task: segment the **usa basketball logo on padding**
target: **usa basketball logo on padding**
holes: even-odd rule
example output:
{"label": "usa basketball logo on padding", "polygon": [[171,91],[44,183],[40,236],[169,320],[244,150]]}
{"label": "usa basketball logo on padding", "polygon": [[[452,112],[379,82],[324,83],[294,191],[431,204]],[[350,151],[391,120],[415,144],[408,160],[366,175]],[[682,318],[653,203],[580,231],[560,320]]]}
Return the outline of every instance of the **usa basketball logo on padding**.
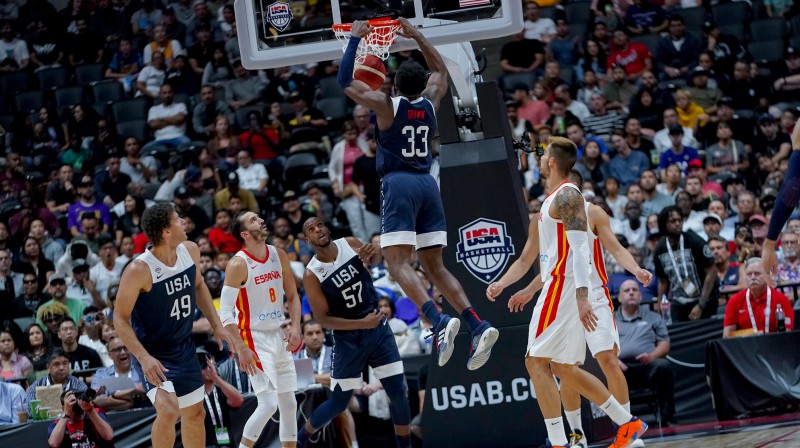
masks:
{"label": "usa basketball logo on padding", "polygon": [[269,5],[267,11],[267,20],[277,31],[282,32],[289,26],[293,18],[293,14],[288,3],[276,2]]}
{"label": "usa basketball logo on padding", "polygon": [[495,280],[503,271],[509,260],[515,253],[513,244],[506,231],[506,223],[484,218],[480,218],[458,229],[460,241],[457,246],[457,261],[464,264],[470,273],[483,282],[488,284]]}

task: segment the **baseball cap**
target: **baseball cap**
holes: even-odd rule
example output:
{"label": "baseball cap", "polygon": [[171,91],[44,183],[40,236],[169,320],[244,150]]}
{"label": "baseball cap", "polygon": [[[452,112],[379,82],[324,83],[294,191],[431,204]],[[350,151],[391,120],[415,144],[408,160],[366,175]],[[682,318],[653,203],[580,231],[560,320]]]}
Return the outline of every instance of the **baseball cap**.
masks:
{"label": "baseball cap", "polygon": [[239,179],[238,174],[234,171],[229,171],[227,175],[226,176],[226,183],[229,184],[237,184],[239,183]]}
{"label": "baseball cap", "polygon": [[703,164],[701,160],[699,159],[693,159],[688,162],[688,167],[691,168],[703,168]]}
{"label": "baseball cap", "polygon": [[800,51],[796,48],[794,46],[790,46],[785,49],[784,54],[784,58],[787,59],[791,57],[796,57],[800,56]]}
{"label": "baseball cap", "polygon": [[766,218],[762,215],[758,214],[751,216],[748,222],[751,223],[755,222],[759,222],[763,224],[767,224],[768,222]]}
{"label": "baseball cap", "polygon": [[723,96],[717,101],[717,105],[718,107],[724,105],[731,107],[733,107],[733,100],[731,97],[727,96]]}
{"label": "baseball cap", "polygon": [[294,190],[288,190],[284,193],[283,198],[283,202],[288,202],[299,198],[299,197]]}
{"label": "baseball cap", "polygon": [[771,188],[767,188],[762,191],[761,199],[762,201],[768,198],[776,199],[778,195],[778,193],[775,189]]}
{"label": "baseball cap", "polygon": [[202,175],[200,169],[193,165],[191,165],[186,169],[185,180],[187,182],[193,182],[201,180]]}
{"label": "baseball cap", "polygon": [[[749,221],[751,231],[752,229],[753,238],[757,239],[761,239],[766,237],[768,232],[767,220],[764,216],[760,215],[753,215]],[[753,226],[755,222],[761,223],[761,225]]]}
{"label": "baseball cap", "polygon": [[86,175],[81,177],[78,183],[78,186],[81,187],[93,186],[94,184],[93,180],[91,176]]}
{"label": "baseball cap", "polygon": [[692,79],[697,76],[710,76],[710,72],[701,66],[696,66],[693,70],[690,76]]}
{"label": "baseball cap", "polygon": [[765,114],[760,115],[758,119],[758,123],[759,125],[765,123],[775,123],[775,117],[774,117],[768,113],[763,113]]}
{"label": "baseball cap", "polygon": [[109,243],[114,243],[114,239],[107,233],[102,233],[98,240],[98,247],[100,248]]}
{"label": "baseball cap", "polygon": [[704,225],[707,221],[711,220],[715,221],[721,225],[723,225],[723,222],[720,216],[716,214],[712,213],[709,213],[703,220]]}
{"label": "baseball cap", "polygon": [[65,278],[63,275],[59,274],[54,274],[50,277],[49,281],[49,285],[53,285],[55,281],[56,283],[61,282],[65,282]]}
{"label": "baseball cap", "polygon": [[89,266],[85,258],[76,258],[78,259],[73,259],[72,264],[72,270],[73,272],[84,269],[87,270],[89,269]]}
{"label": "baseball cap", "polygon": [[288,98],[288,102],[293,102],[302,99],[302,97],[299,92],[295,91],[294,91],[292,92],[291,92]]}
{"label": "baseball cap", "polygon": [[668,129],[668,133],[671,135],[675,135],[684,134],[684,132],[683,127],[679,124],[673,124],[675,125],[671,125]]}
{"label": "baseball cap", "polygon": [[71,243],[69,248],[70,256],[73,260],[76,259],[85,259],[88,257],[89,249],[87,245],[81,240]]}
{"label": "baseball cap", "polygon": [[185,186],[180,186],[182,187],[177,188],[174,193],[174,196],[180,198],[184,198],[189,197],[190,194],[188,190]]}
{"label": "baseball cap", "polygon": [[704,33],[708,33],[714,29],[718,27],[718,26],[714,21],[710,20],[705,20],[701,26],[701,31]]}

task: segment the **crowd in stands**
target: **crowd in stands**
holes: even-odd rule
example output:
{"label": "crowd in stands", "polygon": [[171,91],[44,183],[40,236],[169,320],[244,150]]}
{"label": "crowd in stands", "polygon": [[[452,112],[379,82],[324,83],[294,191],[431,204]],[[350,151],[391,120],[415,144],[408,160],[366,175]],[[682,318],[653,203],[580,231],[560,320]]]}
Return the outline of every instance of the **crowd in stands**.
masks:
{"label": "crowd in stands", "polygon": [[[121,271],[149,244],[139,225],[144,210],[156,202],[173,202],[191,239],[201,247],[200,268],[214,299],[219,297],[227,261],[242,246],[231,234],[231,218],[242,209],[257,212],[270,222],[270,243],[287,251],[300,288],[304,267],[314,254],[302,237],[302,223],[312,215],[326,219],[336,236],[352,235],[379,247],[379,178],[375,169],[376,144],[370,111],[350,104],[336,84],[337,61],[258,71],[247,71],[240,62],[233,6],[223,1],[71,0],[61,12],[46,0],[26,0],[22,5],[0,0],[0,92],[0,130],[3,155],[0,173],[0,376],[29,385],[26,403],[34,396],[36,385],[62,384],[65,390],[98,389],[97,408],[118,411],[148,404],[126,348],[116,336],[112,319]],[[549,135],[566,136],[578,145],[584,197],[605,209],[621,242],[657,279],[637,299],[647,304],[667,293],[678,321],[724,313],[725,294],[746,288],[743,262],[759,253],[787,163],[800,107],[800,22],[791,3],[772,0],[721,4],[667,0],[565,2],[524,0],[525,28],[501,49],[499,78],[515,138],[528,131],[544,142]],[[430,353],[429,327],[388,272],[379,252],[368,264],[403,355]],[[198,313],[193,327],[197,344],[211,352],[207,384],[220,386],[219,377],[241,393],[250,391],[246,379],[227,355],[207,343],[211,325]],[[324,384],[331,365],[325,359],[324,332],[304,300],[304,345],[296,356],[314,358],[317,382]],[[800,282],[799,216],[791,218],[781,241],[780,284]],[[533,158],[521,153],[520,166],[530,213],[537,213],[547,192]],[[636,279],[607,257],[609,284],[614,295],[632,287]],[[103,378],[123,375],[132,379],[130,389],[105,390]],[[389,68],[411,58],[424,62],[414,51],[392,54]],[[375,382],[365,377],[363,397],[379,392]],[[442,297],[418,267],[434,301]],[[681,248],[673,253],[668,236],[680,236]],[[653,325],[658,341],[668,340],[662,327]],[[17,416],[0,406],[0,420]],[[391,93],[391,73],[381,90]],[[85,417],[102,426],[87,407]],[[791,286],[783,291],[796,303]],[[226,393],[231,408],[238,399]]]}

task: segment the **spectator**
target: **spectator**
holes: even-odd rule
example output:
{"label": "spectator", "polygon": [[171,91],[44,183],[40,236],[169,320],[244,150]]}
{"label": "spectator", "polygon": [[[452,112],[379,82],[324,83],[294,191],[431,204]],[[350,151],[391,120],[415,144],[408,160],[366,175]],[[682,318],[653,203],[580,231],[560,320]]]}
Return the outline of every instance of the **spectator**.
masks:
{"label": "spectator", "polygon": [[557,86],[554,92],[555,99],[559,99],[563,101],[567,111],[574,115],[581,123],[592,114],[584,103],[575,100],[572,96],[572,91],[570,85],[562,83]]}
{"label": "spectator", "polygon": [[668,18],[669,25],[667,37],[662,37],[658,43],[656,54],[656,58],[661,76],[662,80],[672,79],[685,77],[694,67],[702,49],[700,41],[690,33],[686,33],[685,25],[683,17],[679,14],[673,14]]}
{"label": "spectator", "polygon": [[611,79],[605,85],[603,89],[603,96],[606,100],[608,109],[620,110],[624,112],[628,111],[631,100],[637,92],[637,88],[626,79],[625,71],[623,67],[616,65],[611,69]]}
{"label": "spectator", "polygon": [[43,290],[47,283],[47,279],[55,272],[55,268],[54,264],[45,258],[42,254],[41,247],[35,238],[28,236],[23,239],[22,254],[12,268],[14,271],[22,273],[33,273],[37,278],[39,290]]}
{"label": "spectator", "polygon": [[[87,389],[86,384],[79,379],[69,374],[70,368],[69,356],[60,348],[56,348],[51,353],[46,364],[48,372],[48,375],[41,378],[32,383],[27,392],[25,403],[29,404],[32,400],[36,399],[36,387],[45,386],[61,385],[64,391],[83,391]],[[31,417],[29,408],[29,417]]]}
{"label": "spectator", "polygon": [[724,239],[721,235],[723,223],[722,219],[718,214],[708,213],[703,220],[703,225],[704,231],[707,237],[709,242],[712,237],[719,236]]}
{"label": "spectator", "polygon": [[[53,347],[60,346],[60,341],[58,338],[58,326],[65,316],[69,315],[69,310],[66,305],[60,302],[51,300],[42,305],[37,311],[37,321],[40,326],[46,329],[46,338]],[[51,285],[51,291],[55,288]]]}
{"label": "spectator", "polygon": [[138,75],[136,84],[138,90],[136,96],[144,96],[154,100],[159,97],[160,88],[164,84],[166,77],[166,67],[163,52],[157,51],[153,53],[151,63],[147,64]]}
{"label": "spectator", "polygon": [[792,146],[790,136],[779,130],[774,117],[769,114],[762,114],[758,120],[758,125],[760,133],[753,143],[753,150],[758,154],[766,154],[776,163],[789,157]]}
{"label": "spectator", "polygon": [[789,12],[791,11],[793,2],[784,0],[765,0],[764,4],[766,12],[769,17],[786,17]]}
{"label": "spectator", "polygon": [[[562,136],[566,137],[566,123],[580,121],[576,116],[566,109],[566,104],[561,98],[556,97],[553,101],[550,107],[551,115],[545,123],[537,126],[541,132],[542,126],[547,126],[551,127],[554,135]],[[519,168],[523,171],[527,171],[528,167],[535,165],[535,160],[529,156],[526,158],[522,158],[526,163]],[[523,121],[527,126],[528,122]]]}
{"label": "spectator", "polygon": [[95,214],[88,212],[84,212],[81,216],[81,226],[83,229],[83,233],[73,238],[73,242],[78,241],[84,241],[93,253],[99,251],[99,240],[101,236],[109,234],[105,232],[101,233],[100,230],[100,224]]}
{"label": "spectator", "polygon": [[240,188],[249,190],[256,195],[262,196],[266,194],[269,178],[265,166],[260,163],[253,163],[252,153],[249,150],[243,149],[237,153],[237,161],[239,166],[236,170],[239,180]]}
{"label": "spectator", "polygon": [[31,272],[26,272],[23,276],[23,284],[19,295],[16,296],[11,303],[7,302],[3,302],[5,306],[11,305],[5,312],[8,317],[13,319],[22,318],[35,318],[37,308],[50,299],[49,295],[42,292],[38,285],[38,281],[35,274]]}
{"label": "spectator", "polygon": [[565,18],[556,18],[556,35],[551,38],[548,47],[549,59],[553,60],[564,66],[571,66],[575,65],[578,59],[578,49],[577,44],[580,36],[570,36],[570,28]]}
{"label": "spectator", "polygon": [[[99,244],[99,253],[100,263],[93,266],[90,270],[90,278],[95,282],[97,290],[104,305],[107,304],[107,298],[108,288],[112,282],[120,280],[121,274],[125,265],[117,261],[117,250],[113,239],[107,236],[102,238]],[[144,210],[142,205],[141,211]],[[142,200],[140,203],[144,205]]]}
{"label": "spectator", "polygon": [[196,40],[194,44],[187,48],[187,52],[189,63],[192,70],[199,77],[203,76],[206,67],[214,58],[215,50],[219,48],[211,39],[211,30],[207,24],[202,24],[195,27]]}
{"label": "spectator", "polygon": [[240,407],[244,401],[242,394],[232,385],[219,376],[214,359],[204,349],[198,349],[198,357],[205,357],[205,364],[201,359],[202,375],[204,384],[205,406],[205,432],[206,436],[205,447],[235,445],[238,441],[232,440],[227,428],[231,428],[231,418],[230,411]]}
{"label": "spectator", "polygon": [[253,77],[248,70],[243,67],[241,60],[236,59],[233,63],[233,68],[236,78],[225,84],[226,101],[234,111],[246,106],[259,102],[266,86],[262,82],[259,77]]}
{"label": "spectator", "polygon": [[136,137],[129,137],[124,140],[125,157],[120,158],[120,172],[130,177],[132,183],[144,184],[157,181],[159,164],[158,160],[154,157],[149,155],[145,156],[141,156],[141,147],[140,143]]}
{"label": "spectator", "polygon": [[94,403],[76,399],[74,390],[66,390],[62,394],[63,414],[58,420],[52,422],[48,430],[49,437],[48,442],[51,447],[69,448],[77,446],[95,448],[113,440],[114,433],[109,421],[105,415],[97,412]]}
{"label": "spectator", "polygon": [[[38,221],[41,225],[51,232],[55,233],[60,230],[58,221],[54,214],[44,207],[40,207],[37,199],[31,197],[32,193],[26,190],[17,191],[17,200],[19,204],[19,211],[11,216],[8,221],[11,238],[17,241],[27,234],[28,234],[34,221]],[[40,245],[44,240],[40,240]]]}
{"label": "spectator", "polygon": [[745,145],[740,141],[732,139],[733,135],[733,131],[727,122],[718,122],[716,136],[717,134],[718,141],[706,149],[706,163],[708,171],[716,176],[713,178],[724,179],[730,174],[746,170],[750,167],[749,159],[745,150]]}
{"label": "spectator", "polygon": [[620,185],[618,179],[610,175],[606,180],[605,189],[605,202],[612,211],[611,218],[623,216],[623,211],[628,203],[629,202],[626,196],[619,194]]}
{"label": "spectator", "polygon": [[256,111],[252,111],[247,114],[249,126],[239,137],[241,147],[253,149],[253,157],[257,160],[272,160],[284,153],[278,143],[285,138],[286,134],[283,123],[280,120],[281,116],[279,103],[274,103],[271,107],[271,111],[267,119],[271,122],[266,125],[262,125],[261,120],[261,114]]}
{"label": "spectator", "polygon": [[661,33],[667,26],[667,16],[663,9],[658,5],[653,3],[649,0],[634,0],[633,4],[628,6],[625,12],[624,23],[629,33],[636,35]]}
{"label": "spectator", "polygon": [[675,109],[678,115],[678,122],[681,126],[690,128],[695,131],[706,124],[709,120],[709,116],[705,112],[698,104],[694,102],[691,92],[687,89],[681,89],[675,92],[675,100],[676,104]]}
{"label": "spectator", "polygon": [[[676,207],[680,213],[683,221],[683,231],[686,232],[691,231],[705,240],[707,240],[707,236],[704,231],[703,220],[706,216],[705,208],[700,211],[696,211],[692,209],[692,199],[689,193],[685,190],[676,194],[675,199],[675,203]],[[696,177],[692,179],[699,184],[698,180]]]}
{"label": "spectator", "polygon": [[57,33],[51,31],[47,23],[42,21],[37,23],[37,31],[35,36],[31,39],[30,46],[30,60],[35,68],[34,72],[49,68],[61,67],[64,63],[64,50],[63,41]]}
{"label": "spectator", "polygon": [[320,134],[324,132],[328,124],[323,114],[318,109],[308,106],[306,101],[300,93],[293,92],[289,98],[293,111],[283,117],[283,124],[289,134],[295,129],[303,127],[309,127],[317,130]]}
{"label": "spectator", "polygon": [[[229,201],[232,196],[236,196],[241,199],[244,208],[257,213],[259,209],[256,199],[252,192],[240,188],[240,181],[236,171],[230,171],[226,177],[226,187],[215,194],[214,199],[215,208],[218,209],[226,208]],[[196,211],[192,214],[196,216]],[[177,191],[176,196],[177,199]]]}
{"label": "spectator", "polygon": [[671,143],[671,147],[661,154],[659,168],[665,171],[667,167],[674,164],[678,166],[683,174],[687,174],[688,170],[689,162],[693,160],[699,160],[699,156],[696,149],[691,147],[684,147],[683,142],[684,136],[683,132],[684,128],[679,125],[672,125],[669,129],[669,136]]}
{"label": "spectator", "polygon": [[87,17],[77,17],[75,21],[76,30],[75,34],[71,34],[69,39],[67,48],[70,65],[74,67],[79,65],[101,63],[104,57],[104,49],[102,45],[102,39],[89,29]]}
{"label": "spectator", "polygon": [[667,327],[661,316],[640,306],[642,297],[638,284],[630,279],[622,284],[620,294],[620,308],[615,314],[620,340],[620,365],[630,388],[635,389],[654,387],[657,395],[662,420],[670,424],[675,424],[674,373],[671,368],[670,362],[664,358],[670,352],[670,342]]}
{"label": "spectator", "polygon": [[[117,79],[123,84],[126,92],[130,92],[136,81],[140,72],[145,65],[142,56],[137,49],[133,46],[130,38],[126,37],[122,37],[119,42],[119,50],[114,54],[105,74],[106,78]],[[101,0],[105,3],[109,0]]]}
{"label": "spectator", "polygon": [[214,19],[209,10],[209,8],[203,0],[195,0],[193,4],[194,14],[194,18],[186,25],[187,27],[186,41],[187,47],[191,47],[196,42],[195,38],[197,34],[196,32],[198,28],[207,27],[210,31],[212,40],[218,42],[223,40],[223,35],[218,21]]}
{"label": "spectator", "polygon": [[683,190],[680,185],[682,178],[682,173],[680,168],[675,164],[670,164],[662,173],[663,182],[658,184],[656,188],[658,192],[674,198],[679,192]]}
{"label": "spectator", "polygon": [[747,191],[741,191],[735,198],[736,209],[737,213],[725,220],[725,227],[735,228],[740,224],[745,224],[749,223],[750,219],[757,214],[757,197],[753,192]]}
{"label": "spectator", "polygon": [[786,330],[791,332],[794,328],[791,310],[792,306],[788,298],[780,291],[768,285],[768,275],[765,271],[761,259],[756,257],[744,261],[744,272],[747,283],[747,288],[730,297],[725,310],[723,333],[724,338],[736,336],[738,332],[749,329],[757,333],[767,333],[777,331],[776,307],[780,306],[786,315],[785,324]]}
{"label": "spectator", "polygon": [[747,53],[744,47],[738,39],[728,34],[722,34],[719,25],[712,20],[706,20],[701,27],[702,32],[704,37],[703,48],[712,53],[715,60],[715,66],[723,73],[729,73],[733,71],[734,65],[737,61],[741,61],[747,66],[746,60]]}
{"label": "spectator", "polygon": [[[513,88],[512,95],[512,99],[517,105],[517,115],[530,123],[534,126],[544,123],[550,116],[550,109],[546,102],[539,97],[531,98],[528,86],[520,82]],[[544,96],[544,85],[541,81],[536,83],[541,97]]]}
{"label": "spectator", "polygon": [[595,94],[602,94],[602,90],[599,85],[599,81],[597,76],[594,71],[586,70],[584,72],[582,86],[577,92],[576,97],[577,101],[586,105],[591,105],[591,97]]}
{"label": "spectator", "polygon": [[162,12],[160,9],[154,8],[152,0],[144,0],[140,2],[141,8],[132,14],[130,21],[132,32],[139,37],[144,38],[152,37],[154,34],[154,30],[155,26],[161,23],[162,17]]}
{"label": "spectator", "polygon": [[[0,384],[0,426],[17,424],[21,423],[19,419],[19,413],[26,411],[24,402],[25,392],[23,388],[18,384],[2,381]],[[17,4],[12,1],[11,4]]]}
{"label": "spectator", "polygon": [[625,132],[616,129],[612,134],[611,139],[617,155],[610,162],[608,166],[608,177],[615,178],[624,191],[630,185],[638,180],[642,173],[650,167],[650,162],[647,156],[643,153],[639,151],[632,151],[625,137]]}
{"label": "spectator", "polygon": [[19,5],[13,1],[3,0],[0,4],[0,20],[9,20],[13,21],[18,19],[19,15]]}
{"label": "spectator", "polygon": [[232,216],[231,212],[226,209],[218,209],[215,215],[215,219],[216,225],[209,231],[209,238],[214,248],[221,252],[233,254],[237,252],[241,249],[241,243],[232,236],[230,227]]}
{"label": "spectator", "polygon": [[308,358],[312,360],[315,383],[330,386],[330,377],[332,369],[332,350],[328,347],[324,345],[325,335],[322,325],[312,319],[302,323],[304,348],[292,356],[296,359],[303,359]]}
{"label": "spectator", "polygon": [[645,244],[647,233],[646,217],[642,216],[642,209],[641,204],[635,201],[629,201],[626,206],[623,213],[617,218],[611,221],[613,225],[612,228],[615,234],[623,235],[631,246],[642,248]]}
{"label": "spectator", "polygon": [[234,117],[227,105],[223,101],[216,99],[216,90],[214,86],[206,84],[201,89],[200,93],[201,101],[194,107],[192,123],[194,132],[199,135],[206,137],[210,137],[214,134],[217,120],[221,116],[228,119],[228,124],[234,121]]}
{"label": "spectator", "polygon": [[659,295],[669,293],[669,298],[672,303],[672,319],[677,322],[705,318],[716,314],[718,289],[716,271],[713,267],[713,256],[703,240],[692,232],[682,232],[683,218],[676,207],[671,206],[662,210],[658,216],[659,228],[664,237],[657,245],[654,256],[656,271],[659,281]]}
{"label": "spectator", "polygon": [[76,198],[76,189],[72,182],[74,172],[72,166],[68,164],[63,164],[58,169],[57,177],[48,184],[45,202],[49,210],[58,216],[63,216],[67,214],[69,208]]}
{"label": "spectator", "polygon": [[[145,394],[141,378],[136,370],[132,368],[132,358],[121,339],[114,337],[107,342],[107,347],[109,355],[113,361],[113,364],[96,372],[92,379],[91,387],[99,393],[95,401],[96,406],[107,411],[112,410],[120,411],[133,408],[135,404],[141,403]],[[105,384],[105,380],[109,378],[122,378],[120,377],[130,378],[134,387],[126,389],[109,389]]]}
{"label": "spectator", "polygon": [[0,29],[0,35],[2,35],[0,42],[0,54],[6,55],[0,62],[0,72],[11,72],[25,70],[30,62],[30,57],[27,43],[23,40],[16,38],[17,34],[13,27],[12,22],[6,20]]}
{"label": "spectator", "polygon": [[[14,338],[14,330],[9,326],[0,327],[0,377],[7,381],[8,380],[27,377],[33,372],[33,366],[30,360],[23,355],[17,352],[17,344]],[[19,327],[15,326],[17,334],[20,332]]]}
{"label": "spectator", "polygon": [[127,24],[125,16],[121,13],[112,7],[112,0],[98,0],[96,7],[91,16],[90,25],[90,29],[97,35],[102,37],[104,41],[104,46],[111,47],[121,44],[122,36],[121,38],[122,31]]}
{"label": "spectator", "polygon": [[[367,134],[365,153],[354,161],[351,181],[357,186],[354,190],[359,199],[364,205],[364,209],[363,214],[365,233],[368,237],[380,231],[380,203],[381,193],[380,191],[381,179],[377,172],[376,164],[377,144],[373,128]],[[319,210],[318,206],[313,210]],[[323,213],[318,213],[319,217]]]}
{"label": "spectator", "polygon": [[96,199],[94,193],[94,182],[90,176],[83,176],[80,181],[77,187],[78,195],[79,200],[70,206],[67,213],[68,217],[68,226],[73,238],[86,233],[82,226],[82,221],[85,216],[93,215],[101,221],[103,233],[108,232],[111,226],[111,220],[109,208],[104,204]]}
{"label": "spectator", "polygon": [[179,4],[176,2],[167,7],[163,12],[161,24],[163,26],[168,38],[180,42],[186,42],[187,30],[186,25],[176,18],[175,8]]}
{"label": "spectator", "polygon": [[584,42],[583,55],[574,66],[574,73],[575,79],[583,79],[585,71],[593,71],[600,79],[605,79],[609,58],[605,48],[591,37]]}
{"label": "spectator", "polygon": [[[669,133],[670,130],[674,125],[679,124],[678,114],[675,108],[666,108],[663,113],[663,122],[664,128],[655,133],[653,140],[654,145],[660,155],[673,146]],[[698,143],[694,136],[694,132],[692,128],[683,126],[683,137],[682,141],[683,146],[695,148],[698,147]]]}
{"label": "spectator", "polygon": [[[777,269],[777,281],[778,286],[800,283],[800,246],[798,243],[798,235],[789,229],[781,234],[781,252],[783,256],[778,262]],[[789,294],[793,288],[783,288],[782,292]]]}
{"label": "spectator", "polygon": [[[727,240],[717,235],[708,237],[708,247],[712,254],[714,261],[714,267],[720,286],[720,292],[734,292],[746,287],[744,275],[740,276],[741,269],[739,264],[730,261],[730,252]],[[715,215],[708,215],[705,220],[711,220],[717,222],[722,221]]]}
{"label": "spectator", "polygon": [[704,110],[706,114],[712,115],[716,113],[717,103],[722,97],[722,91],[718,88],[709,85],[709,79],[711,72],[701,66],[697,66],[692,71],[690,77],[690,82],[691,86],[687,89],[695,100],[697,105]]}
{"label": "spectator", "polygon": [[346,214],[353,235],[361,241],[366,241],[370,235],[366,226],[366,219],[364,215],[363,194],[357,184],[353,182],[354,166],[357,160],[365,154],[367,144],[362,144],[358,138],[358,131],[354,122],[348,121],[342,126],[343,139],[335,145],[331,152],[331,158],[328,171],[334,194],[341,199],[340,203]]}
{"label": "spectator", "polygon": [[660,213],[666,206],[674,205],[674,200],[671,196],[663,194],[657,191],[657,178],[654,170],[646,170],[640,175],[639,185],[641,188],[643,201],[642,206],[643,216],[648,216]]}
{"label": "spectator", "polygon": [[84,371],[91,368],[96,368],[103,367],[103,363],[100,357],[96,351],[84,345],[78,343],[78,329],[74,319],[68,316],[62,320],[59,326],[58,336],[61,341],[63,351],[69,359],[71,371]]}
{"label": "spectator", "polygon": [[525,4],[524,38],[528,40],[537,40],[546,43],[556,34],[556,26],[551,18],[539,18],[539,6],[536,1],[530,1]]}
{"label": "spectator", "polygon": [[604,142],[598,138],[593,136],[587,137],[585,135],[583,126],[577,122],[570,123],[567,123],[567,136],[577,147],[577,156],[579,160],[582,158],[584,149],[590,140],[597,143],[600,149],[601,157],[608,160],[608,150]]}
{"label": "spectator", "polygon": [[[82,333],[78,339],[78,344],[85,346],[97,352],[101,360],[104,367],[112,366],[113,362],[110,357],[105,343],[102,339],[102,328],[107,320],[106,314],[102,311],[93,306],[89,306],[84,311],[79,327]],[[107,289],[103,292],[107,294]]]}
{"label": "spectator", "polygon": [[604,187],[605,181],[608,177],[608,166],[601,157],[599,144],[595,141],[588,141],[585,146],[582,156],[575,165],[575,169],[581,174],[585,182],[591,182],[595,190],[598,191]]}
{"label": "spectator", "polygon": [[280,215],[286,217],[290,225],[292,234],[300,238],[304,238],[303,233],[303,225],[307,219],[316,216],[301,206],[299,196],[292,190],[287,190],[283,196],[283,213]]}
{"label": "spectator", "polygon": [[[534,73],[541,72],[541,67],[545,60],[545,52],[544,47],[540,41],[528,39],[524,37],[525,31],[513,35],[512,40],[502,46],[499,65],[505,74],[515,73],[532,72]],[[500,83],[503,87],[503,78],[501,75]]]}
{"label": "spectator", "polygon": [[51,343],[40,326],[36,323],[32,323],[26,327],[24,333],[26,337],[26,345],[27,349],[24,353],[27,358],[31,361],[35,372],[46,370],[46,363],[51,350]]}
{"label": "spectator", "polygon": [[19,152],[11,151],[6,154],[5,170],[0,173],[0,180],[8,182],[10,189],[7,193],[28,189],[26,178],[25,166],[22,163],[22,159]]}
{"label": "spectator", "polygon": [[611,53],[607,61],[607,69],[611,70],[615,65],[623,68],[628,81],[632,82],[636,82],[644,71],[651,71],[653,68],[653,58],[648,48],[639,42],[631,43],[628,34],[622,29],[614,31],[613,40],[615,49]]}
{"label": "spectator", "polygon": [[186,135],[186,123],[187,111],[186,106],[183,102],[173,103],[174,95],[172,85],[165,84],[160,87],[159,96],[161,100],[161,104],[151,107],[148,113],[148,124],[154,131],[155,140],[145,145],[145,149],[154,145],[164,145],[175,147],[190,140]]}
{"label": "spectator", "polygon": [[[652,156],[657,155],[655,152],[655,146],[650,138],[642,138],[643,134],[645,134],[643,123],[637,118],[629,115],[625,122],[625,126],[624,128],[626,141],[631,150],[641,152],[650,157],[650,163],[653,164]],[[652,136],[653,129],[648,129],[647,134]],[[661,115],[660,112],[658,115],[660,120]]]}
{"label": "spectator", "polygon": [[121,160],[120,155],[115,151],[107,155],[105,163],[106,169],[98,173],[95,178],[95,188],[97,195],[107,207],[111,208],[117,203],[124,200],[127,194],[127,188],[131,181],[131,177],[126,174],[121,172]]}
{"label": "spectator", "polygon": [[746,60],[740,59],[733,64],[733,80],[728,85],[724,92],[731,98],[731,106],[735,109],[751,109],[755,106],[759,108],[765,108],[768,104],[768,98],[770,95],[770,86],[765,83],[760,81],[759,77],[752,77],[750,69],[750,65]]}
{"label": "spectator", "polygon": [[364,143],[366,143],[368,134],[373,128],[373,124],[371,122],[371,111],[367,108],[360,105],[356,105],[353,110],[352,116],[359,133],[359,140]]}
{"label": "spectator", "polygon": [[27,29],[30,30],[34,25],[40,21],[44,21],[48,23],[53,23],[57,21],[58,14],[54,6],[45,0],[31,0],[26,2],[19,7],[19,23],[26,24]]}
{"label": "spectator", "polygon": [[[614,129],[622,127],[622,115],[616,111],[607,109],[608,101],[601,93],[596,93],[591,96],[591,107],[593,110],[593,114],[583,120],[585,130],[590,135],[601,140],[606,144],[610,142],[611,133]],[[606,155],[606,161],[608,156]]]}

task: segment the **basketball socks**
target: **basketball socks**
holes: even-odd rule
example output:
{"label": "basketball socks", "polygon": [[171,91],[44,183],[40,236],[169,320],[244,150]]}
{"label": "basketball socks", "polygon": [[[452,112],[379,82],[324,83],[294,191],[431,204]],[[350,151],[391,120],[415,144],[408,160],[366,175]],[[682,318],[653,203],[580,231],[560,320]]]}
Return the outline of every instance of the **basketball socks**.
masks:
{"label": "basketball socks", "polygon": [[398,448],[411,448],[410,437],[409,435],[402,436],[398,435],[396,435],[396,440]]}
{"label": "basketball socks", "polygon": [[630,411],[631,407],[630,402],[625,402],[627,403],[622,404],[622,406],[626,411],[626,412],[630,413]]}
{"label": "basketball socks", "polygon": [[565,411],[566,418],[570,428],[571,432],[574,433],[579,430],[583,433],[582,423],[581,418],[581,412],[580,408],[574,411]]}
{"label": "basketball socks", "polygon": [[600,407],[611,419],[616,424],[620,426],[630,422],[632,415],[611,395],[608,400],[600,406]]}
{"label": "basketball socks", "polygon": [[306,445],[312,433],[309,433],[306,429],[304,424],[303,426],[298,432],[297,443],[297,447],[300,448],[304,448]]}
{"label": "basketball socks", "polygon": [[441,314],[436,308],[436,307],[432,301],[428,301],[422,305],[421,309],[423,313],[431,324],[435,332],[438,325]]}
{"label": "basketball socks", "polygon": [[545,419],[545,423],[548,435],[548,438],[553,446],[567,446],[568,442],[565,431],[562,417],[557,417],[559,418]]}
{"label": "basketball socks", "polygon": [[482,323],[482,321],[472,307],[467,307],[461,314],[462,319],[466,322],[470,330],[470,332],[474,332],[477,327]]}

